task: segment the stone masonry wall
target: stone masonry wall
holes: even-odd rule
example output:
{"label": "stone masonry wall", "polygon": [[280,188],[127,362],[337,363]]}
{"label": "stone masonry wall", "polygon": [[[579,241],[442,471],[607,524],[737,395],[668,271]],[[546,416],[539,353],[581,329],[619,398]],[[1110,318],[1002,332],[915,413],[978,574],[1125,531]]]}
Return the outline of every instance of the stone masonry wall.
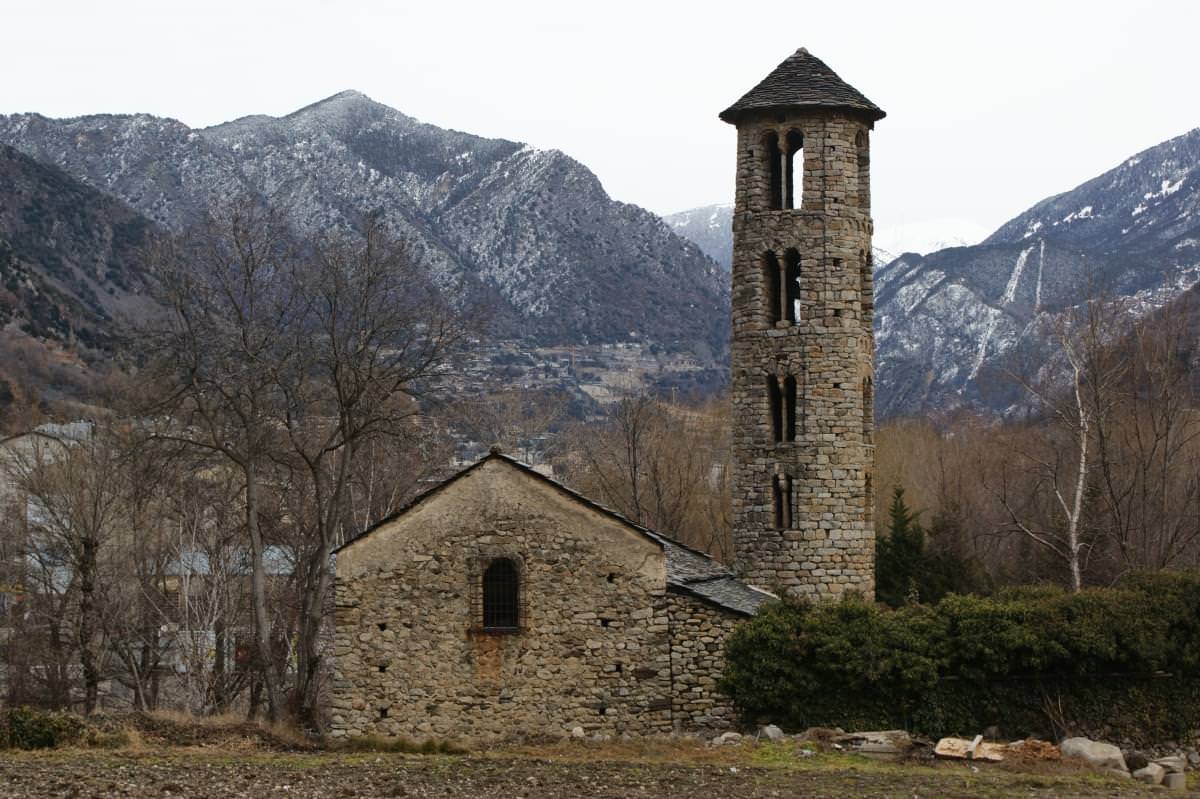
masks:
{"label": "stone masonry wall", "polygon": [[671,663],[673,679],[673,719],[676,730],[727,730],[736,724],[737,715],[732,702],[716,688],[724,666],[724,642],[741,617],[691,597],[672,594],[669,601],[669,613],[671,629]]}
{"label": "stone masonry wall", "polygon": [[[793,595],[823,598],[853,591],[874,595],[874,541],[870,474],[873,461],[873,348],[870,261],[872,224],[869,211],[869,125],[858,117],[828,109],[743,120],[739,125],[736,197],[734,218],[732,388],[734,420],[735,489],[733,499],[736,570],[746,581]],[[790,130],[804,135],[801,206],[795,210],[771,210],[766,138],[772,131],[784,141]],[[783,264],[789,248],[799,253],[799,314],[795,323],[770,320],[764,262],[769,251]],[[775,443],[767,375],[794,376],[797,394],[795,436]],[[793,511],[783,525],[776,525],[772,485],[776,475],[791,478]]]}
{"label": "stone masonry wall", "polygon": [[[714,614],[666,592],[665,556],[659,544],[499,461],[488,461],[398,518],[338,553],[335,610],[335,650],[331,733],[334,737],[369,734],[482,741],[524,736],[565,735],[578,725],[588,732],[614,735],[670,733],[676,706],[698,721],[723,712],[708,698],[725,625]],[[481,573],[496,556],[512,559],[520,569],[522,622],[518,633],[497,633],[481,630]],[[690,697],[684,705],[673,703],[673,672]],[[673,643],[685,654],[673,657]],[[693,630],[701,637],[689,642]]]}

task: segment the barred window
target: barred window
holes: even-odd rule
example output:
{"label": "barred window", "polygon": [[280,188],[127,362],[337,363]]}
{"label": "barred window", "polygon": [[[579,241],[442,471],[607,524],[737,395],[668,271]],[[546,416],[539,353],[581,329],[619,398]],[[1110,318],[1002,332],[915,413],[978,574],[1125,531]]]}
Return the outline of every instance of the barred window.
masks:
{"label": "barred window", "polygon": [[519,575],[515,565],[510,559],[502,558],[491,562],[483,574],[482,582],[483,614],[483,628],[490,630],[513,630],[519,628]]}

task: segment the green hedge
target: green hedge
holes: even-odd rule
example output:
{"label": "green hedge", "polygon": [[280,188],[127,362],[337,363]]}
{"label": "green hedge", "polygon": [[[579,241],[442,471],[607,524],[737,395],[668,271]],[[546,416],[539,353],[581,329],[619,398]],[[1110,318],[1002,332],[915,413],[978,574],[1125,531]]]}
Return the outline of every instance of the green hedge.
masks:
{"label": "green hedge", "polygon": [[0,710],[0,748],[36,749],[57,747],[75,743],[81,738],[86,726],[82,717],[67,712],[46,711],[23,707]]}
{"label": "green hedge", "polygon": [[726,645],[726,667],[721,686],[749,720],[770,720],[788,727],[831,726],[860,729],[902,727],[930,735],[973,734],[994,724],[1009,736],[1091,733],[1161,741],[1184,738],[1200,722],[1200,572],[1135,574],[1113,589],[1091,589],[1075,594],[1044,587],[1010,590],[989,598],[951,595],[935,605],[890,609],[855,599],[817,607],[775,602],[735,630]]}

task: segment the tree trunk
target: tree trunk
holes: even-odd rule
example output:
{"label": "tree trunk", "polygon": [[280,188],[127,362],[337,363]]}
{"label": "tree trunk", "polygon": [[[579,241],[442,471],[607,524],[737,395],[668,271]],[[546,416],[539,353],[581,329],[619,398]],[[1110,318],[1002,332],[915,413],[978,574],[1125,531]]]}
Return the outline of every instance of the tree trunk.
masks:
{"label": "tree trunk", "polygon": [[252,599],[255,624],[255,637],[258,666],[267,698],[268,720],[273,723],[280,720],[282,705],[276,671],[272,668],[271,625],[266,596],[266,577],[263,559],[264,546],[258,516],[258,489],[256,468],[248,464],[244,469],[246,481],[246,505],[247,525],[250,536],[252,555]]}
{"label": "tree trunk", "polygon": [[78,565],[80,582],[80,624],[79,628],[80,662],[84,683],[84,715],[90,715],[95,711],[98,699],[99,669],[94,645],[98,627],[95,587],[97,556],[97,540],[88,535],[81,543],[81,557]]}

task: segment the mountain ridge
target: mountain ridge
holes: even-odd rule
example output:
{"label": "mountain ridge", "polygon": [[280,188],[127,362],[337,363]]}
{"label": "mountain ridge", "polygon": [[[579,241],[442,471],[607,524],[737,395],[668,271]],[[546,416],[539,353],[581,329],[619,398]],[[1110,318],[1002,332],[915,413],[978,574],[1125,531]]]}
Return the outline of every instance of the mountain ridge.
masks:
{"label": "mountain ridge", "polygon": [[882,416],[919,414],[970,407],[1005,413],[1017,399],[1007,372],[1050,358],[1043,334],[1062,315],[1092,297],[1122,297],[1134,316],[1152,311],[1187,291],[1200,280],[1200,127],[1132,155],[1100,175],[1039,202],[1007,222],[978,245],[951,248],[924,255],[904,254],[876,271],[877,395]]}
{"label": "mountain ridge", "polygon": [[410,117],[348,89],[280,117],[252,115],[200,129],[151,115],[97,115],[58,121],[35,114],[0,116],[0,140],[124,202],[161,226],[177,230],[201,219],[213,199],[252,193],[284,206],[297,229],[305,233],[352,225],[364,214],[378,211],[445,287],[462,287],[465,299],[482,300],[494,309],[494,335],[546,344],[616,342],[642,338],[669,348],[695,351],[708,362],[718,363],[727,348],[729,291],[720,269],[689,242],[674,235],[658,217],[640,208],[612,200],[591,171],[562,152],[444,129]]}

